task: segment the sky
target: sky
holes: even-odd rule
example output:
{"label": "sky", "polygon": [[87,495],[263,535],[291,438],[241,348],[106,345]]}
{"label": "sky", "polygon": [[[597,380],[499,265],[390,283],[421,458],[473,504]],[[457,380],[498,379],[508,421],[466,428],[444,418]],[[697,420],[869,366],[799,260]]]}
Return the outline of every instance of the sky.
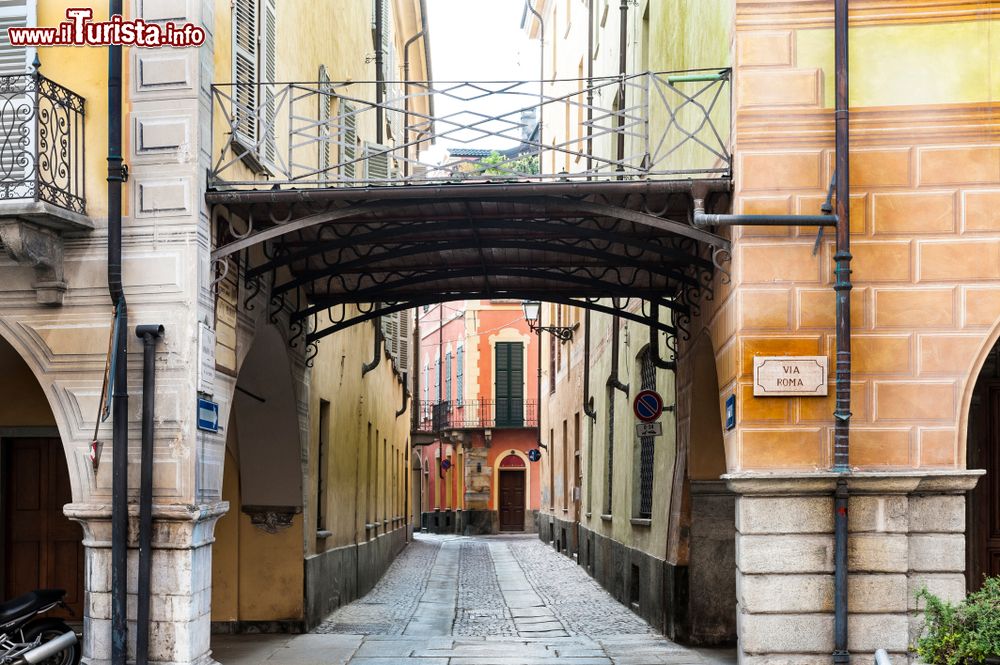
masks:
{"label": "sky", "polygon": [[[430,38],[432,71],[435,82],[456,81],[505,81],[538,80],[538,42],[529,40],[520,24],[525,5],[524,0],[426,0]],[[492,96],[479,101],[461,101],[437,95],[435,99],[435,115],[439,117],[464,111],[494,115],[533,105],[532,97],[521,94]],[[481,148],[509,148],[517,143],[492,136],[477,139],[467,131],[460,136],[465,142],[458,142],[459,134],[439,138],[438,149],[458,145]],[[472,115],[454,118],[460,125],[476,121]],[[438,123],[438,133],[449,130],[446,124]],[[461,91],[461,96],[473,96],[473,90]],[[492,125],[492,131],[498,131],[507,125]],[[513,114],[512,120],[519,121],[519,114]],[[529,89],[526,85],[521,91],[526,94]],[[531,87],[532,95],[537,88]]]}

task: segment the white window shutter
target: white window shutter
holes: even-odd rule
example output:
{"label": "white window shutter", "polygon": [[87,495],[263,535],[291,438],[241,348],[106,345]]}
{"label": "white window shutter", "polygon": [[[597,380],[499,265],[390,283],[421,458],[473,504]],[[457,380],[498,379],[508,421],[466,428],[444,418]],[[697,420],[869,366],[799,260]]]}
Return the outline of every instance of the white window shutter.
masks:
{"label": "white window shutter", "polygon": [[26,0],[12,1],[0,2],[0,75],[14,75],[23,74],[28,71],[29,64],[27,59],[29,50],[25,47],[14,47],[9,43],[8,28],[13,27],[23,27],[28,25],[28,9]]}
{"label": "white window shutter", "polygon": [[235,85],[233,111],[235,123],[234,131],[236,140],[244,149],[254,150],[257,142],[258,70],[257,62],[258,36],[257,0],[233,0],[232,9],[232,57],[233,74],[232,79]]}
{"label": "white window shutter", "polygon": [[[24,0],[0,2],[0,76],[13,76],[25,74],[29,69],[28,48],[11,46],[8,35],[8,28],[29,26],[27,4]],[[28,89],[26,85],[17,84],[8,87],[8,102],[0,114],[0,134],[7,137],[22,136],[22,131],[27,129],[26,140],[33,142],[34,133],[34,118],[27,125],[15,110],[22,107],[30,107],[32,101],[26,96],[9,94],[15,91]],[[19,158],[23,155],[21,147],[13,147],[9,144],[6,149],[0,150],[0,176],[8,185],[26,180],[25,167]],[[26,145],[23,150],[34,150],[34,145]],[[27,84],[27,79],[22,79],[23,84]]]}
{"label": "white window shutter", "polygon": [[391,174],[391,163],[390,152],[391,148],[387,146],[369,142],[365,142],[363,150],[364,174],[364,179],[368,181],[382,181],[384,185],[389,179]]}
{"label": "white window shutter", "polygon": [[411,324],[412,310],[406,310],[399,313],[399,351],[398,355],[399,361],[399,372],[410,375],[410,348]]}
{"label": "white window shutter", "polygon": [[341,102],[340,116],[342,120],[341,129],[339,161],[341,165],[341,178],[347,181],[352,181],[356,179],[357,167],[356,161],[357,157],[357,109],[352,105],[346,102]]}
{"label": "white window shutter", "polygon": [[259,67],[263,75],[261,80],[267,83],[262,88],[264,96],[264,112],[261,118],[262,124],[260,130],[264,137],[262,149],[264,162],[271,163],[275,161],[277,149],[277,129],[275,125],[277,118],[276,95],[277,68],[276,59],[277,24],[275,0],[262,0],[261,11],[263,28],[261,35],[261,51]]}

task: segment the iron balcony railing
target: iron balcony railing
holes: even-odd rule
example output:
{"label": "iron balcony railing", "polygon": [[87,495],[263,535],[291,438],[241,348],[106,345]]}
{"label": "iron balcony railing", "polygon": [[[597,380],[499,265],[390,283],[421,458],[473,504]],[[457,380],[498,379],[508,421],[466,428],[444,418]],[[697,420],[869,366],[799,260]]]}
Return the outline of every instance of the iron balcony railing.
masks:
{"label": "iron balcony railing", "polygon": [[86,213],[85,178],[85,101],[83,97],[41,75],[37,70],[33,73],[0,76],[0,201],[41,201],[81,214]]}
{"label": "iron balcony railing", "polygon": [[[212,85],[214,146],[220,151],[210,173],[210,186],[222,188],[261,186],[263,178],[273,186],[318,187],[497,181],[596,180],[726,176],[730,174],[731,74],[729,69],[676,72],[650,72],[605,78],[502,82],[401,82],[233,83]],[[383,85],[383,102],[374,102],[376,85]]]}
{"label": "iron balcony railing", "polygon": [[436,433],[459,429],[498,429],[533,428],[538,426],[537,405],[536,400],[510,399],[501,398],[489,400],[483,399],[468,401],[452,401],[430,402],[415,399],[414,407],[418,413],[417,432]]}

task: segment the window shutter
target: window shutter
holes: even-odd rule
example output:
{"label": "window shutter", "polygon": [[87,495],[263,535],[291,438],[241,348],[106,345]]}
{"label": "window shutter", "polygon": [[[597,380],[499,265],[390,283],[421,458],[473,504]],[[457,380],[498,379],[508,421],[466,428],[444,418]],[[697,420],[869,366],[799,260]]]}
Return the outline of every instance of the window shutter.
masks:
{"label": "window shutter", "polygon": [[400,372],[409,375],[410,371],[410,350],[411,322],[412,310],[406,310],[399,313],[399,336],[398,367]]}
{"label": "window shutter", "polygon": [[[28,49],[24,47],[14,47],[10,45],[7,29],[11,27],[23,27],[28,25],[27,7],[25,0],[0,2],[0,76],[13,76],[25,74],[29,70],[28,57]],[[28,129],[26,139],[34,143],[34,118],[26,125],[24,120],[19,118],[15,110],[23,105],[32,103],[27,96],[11,95],[14,91],[26,89],[27,80],[22,78],[22,83],[9,86],[7,90],[7,102],[0,116],[0,133],[7,137],[21,137],[24,129]],[[18,157],[28,150],[34,151],[34,145],[18,146],[8,143],[0,152],[0,178],[11,186],[26,180],[25,166]],[[18,193],[23,189],[18,186]]]}
{"label": "window shutter", "polygon": [[456,395],[455,400],[457,405],[461,406],[464,400],[464,347],[458,345],[456,359]]}
{"label": "window shutter", "polygon": [[509,343],[509,364],[510,368],[509,377],[510,384],[509,391],[510,400],[509,405],[509,425],[514,426],[521,426],[523,422],[524,403],[523,386],[524,379],[523,356],[523,343]]}
{"label": "window shutter", "polygon": [[374,143],[365,142],[364,147],[364,179],[371,181],[387,181],[390,176],[390,148],[386,146]]}
{"label": "window shutter", "polygon": [[252,150],[257,142],[257,118],[258,88],[256,84],[258,77],[257,59],[258,37],[256,0],[233,0],[232,22],[233,76],[232,80],[235,84],[233,113],[235,122],[235,139],[245,149]]}
{"label": "window shutter", "polygon": [[384,336],[386,349],[389,353],[394,364],[398,366],[399,344],[399,312],[387,314],[381,316],[382,331]]}
{"label": "window shutter", "polygon": [[0,75],[14,75],[23,74],[28,71],[27,48],[23,47],[14,47],[10,45],[8,34],[8,27],[23,27],[27,25],[27,4],[24,0],[14,1],[0,2]]}
{"label": "window shutter", "polygon": [[317,165],[320,179],[325,180],[329,179],[331,151],[331,129],[330,125],[332,101],[332,86],[326,65],[321,65],[318,72],[319,88],[318,126],[317,133],[320,140]]}
{"label": "window shutter", "polygon": [[277,77],[276,54],[276,38],[277,26],[275,0],[262,0],[261,8],[263,27],[262,36],[260,69],[263,74],[263,81],[267,83],[262,88],[264,96],[264,114],[262,118],[263,125],[260,130],[264,137],[262,152],[264,161],[271,164],[275,161],[277,150],[277,144],[276,140],[277,132],[275,125],[277,118],[276,85]]}
{"label": "window shutter", "polygon": [[452,388],[452,355],[450,351],[445,356],[445,367],[444,371],[445,379],[445,401],[451,402],[453,397]]}
{"label": "window shutter", "polygon": [[439,356],[435,361],[434,370],[434,379],[435,397],[434,402],[438,404],[441,400],[440,371],[441,360]]}
{"label": "window shutter", "polygon": [[356,179],[357,140],[357,111],[355,107],[344,101],[341,106],[341,113],[342,119],[340,149],[341,176],[344,180],[351,181]]}

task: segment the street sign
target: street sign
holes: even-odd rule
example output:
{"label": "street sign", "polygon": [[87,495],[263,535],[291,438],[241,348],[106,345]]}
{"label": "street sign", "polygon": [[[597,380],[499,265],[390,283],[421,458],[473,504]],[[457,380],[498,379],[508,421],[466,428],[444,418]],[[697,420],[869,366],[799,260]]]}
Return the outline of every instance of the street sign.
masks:
{"label": "street sign", "polygon": [[442,460],[440,464],[442,471],[447,471],[451,468],[451,464],[452,465],[450,460],[446,458],[446,459]]}
{"label": "street sign", "polygon": [[214,392],[214,384],[216,369],[215,351],[216,343],[216,336],[214,331],[202,322],[199,326],[199,370],[197,384],[197,392],[211,396]]}
{"label": "street sign", "polygon": [[655,421],[662,415],[663,409],[663,401],[661,396],[656,392],[652,390],[642,390],[636,396],[633,403],[633,409],[636,416],[642,422],[647,423]]}
{"label": "street sign", "polygon": [[658,422],[640,423],[636,424],[635,428],[637,437],[652,436],[661,436],[663,432],[662,423],[657,421]]}
{"label": "street sign", "polygon": [[725,403],[726,409],[726,422],[725,429],[729,431],[735,428],[736,420],[736,407],[735,394],[728,396]]}
{"label": "street sign", "polygon": [[754,358],[754,396],[826,396],[828,391],[827,385],[828,375],[828,356],[759,356]]}
{"label": "street sign", "polygon": [[197,403],[197,428],[201,430],[212,432],[218,432],[219,410],[218,404],[207,399],[202,398],[198,398]]}
{"label": "street sign", "polygon": [[538,462],[541,458],[541,453],[539,449],[535,448],[528,451],[527,455],[530,462]]}

